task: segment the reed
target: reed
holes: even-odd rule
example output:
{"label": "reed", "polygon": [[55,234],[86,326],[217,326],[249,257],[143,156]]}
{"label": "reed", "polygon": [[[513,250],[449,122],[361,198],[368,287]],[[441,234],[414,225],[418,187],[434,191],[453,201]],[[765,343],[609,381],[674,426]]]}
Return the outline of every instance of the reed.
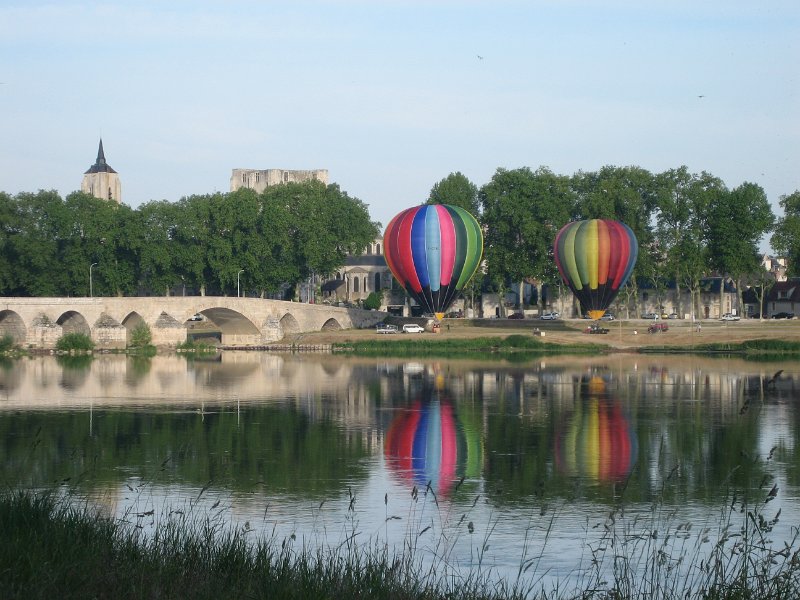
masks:
{"label": "reed", "polygon": [[[0,494],[0,584],[4,598],[239,598],[492,599],[585,600],[638,599],[693,600],[756,599],[785,600],[800,598],[800,551],[797,536],[776,546],[769,537],[781,514],[769,511],[779,489],[769,483],[749,496],[726,495],[717,520],[699,525],[678,521],[672,509],[656,500],[648,512],[635,512],[620,500],[600,523],[586,522],[586,556],[570,575],[557,581],[545,580],[539,562],[558,527],[559,510],[545,502],[523,525],[528,534],[516,581],[500,583],[483,561],[496,523],[473,524],[470,511],[453,513],[453,503],[440,503],[432,489],[413,489],[409,506],[398,516],[384,499],[386,522],[403,519],[405,531],[402,547],[392,548],[379,532],[366,543],[360,543],[356,496],[349,491],[349,507],[340,542],[299,541],[294,534],[281,538],[275,532],[257,535],[248,522],[240,526],[226,525],[220,509],[197,516],[198,502],[158,517],[154,511],[136,508],[116,520],[58,490],[46,492],[11,491]],[[473,549],[468,572],[455,567],[454,551],[465,544]]]}

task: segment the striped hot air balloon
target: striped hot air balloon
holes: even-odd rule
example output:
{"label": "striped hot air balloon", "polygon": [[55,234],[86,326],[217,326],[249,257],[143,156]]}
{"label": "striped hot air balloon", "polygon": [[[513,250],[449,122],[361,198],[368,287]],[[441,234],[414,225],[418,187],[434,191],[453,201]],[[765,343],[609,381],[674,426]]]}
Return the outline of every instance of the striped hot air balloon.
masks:
{"label": "striped hot air balloon", "polygon": [[482,232],[476,219],[467,211],[459,207],[448,205],[421,205],[401,212],[390,221],[384,236],[384,253],[387,263],[395,278],[427,313],[435,314],[440,320],[460,290],[469,282],[479,265],[483,248]]}
{"label": "striped hot air balloon", "polygon": [[628,280],[635,265],[638,253],[638,244],[635,236],[628,226],[618,221],[605,219],[593,219],[568,223],[557,234],[554,245],[554,252],[557,266],[563,280],[580,302],[584,310],[594,319],[599,319],[613,301],[621,288]]}

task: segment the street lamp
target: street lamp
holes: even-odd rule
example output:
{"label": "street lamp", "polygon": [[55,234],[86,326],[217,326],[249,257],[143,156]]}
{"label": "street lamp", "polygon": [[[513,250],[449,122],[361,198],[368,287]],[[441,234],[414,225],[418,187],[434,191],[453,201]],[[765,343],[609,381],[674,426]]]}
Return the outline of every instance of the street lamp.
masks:
{"label": "street lamp", "polygon": [[93,286],[92,271],[93,267],[97,265],[99,263],[92,263],[90,266],[89,273],[90,293],[90,297],[93,297]]}
{"label": "street lamp", "polygon": [[237,298],[240,297],[240,276],[244,271],[244,269],[242,269],[238,271],[237,276]]}

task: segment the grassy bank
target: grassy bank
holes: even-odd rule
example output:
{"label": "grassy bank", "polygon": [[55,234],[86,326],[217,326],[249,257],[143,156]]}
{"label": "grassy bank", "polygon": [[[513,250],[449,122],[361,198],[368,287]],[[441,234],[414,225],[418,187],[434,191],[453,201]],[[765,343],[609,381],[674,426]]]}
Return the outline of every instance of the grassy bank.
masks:
{"label": "grassy bank", "polygon": [[[529,576],[532,583],[503,584],[490,581],[486,574],[463,575],[440,556],[433,568],[416,559],[416,542],[412,540],[397,554],[378,543],[361,546],[354,542],[357,532],[335,547],[311,548],[292,537],[284,539],[256,537],[247,525],[233,529],[210,517],[194,520],[177,510],[145,536],[138,524],[153,511],[117,519],[101,516],[85,505],[77,506],[66,497],[48,493],[8,492],[0,495],[0,588],[3,598],[112,598],[116,599],[183,598],[222,600],[248,598],[464,599],[600,600],[647,599],[683,600],[748,599],[793,600],[800,597],[800,550],[795,539],[772,546],[769,537],[781,511],[768,519],[764,511],[775,496],[775,487],[753,504],[736,497],[726,499],[718,525],[693,529],[691,523],[675,523],[656,505],[649,517],[630,519],[621,505],[612,507],[605,521],[592,528],[601,533],[587,544],[586,564],[574,580],[537,588],[537,555],[520,559],[520,576]],[[542,513],[549,524],[542,534],[546,540],[558,526],[556,510],[552,516]]]}
{"label": "grassy bank", "polygon": [[528,335],[515,334],[504,337],[447,338],[417,337],[413,338],[351,341],[333,344],[333,351],[364,356],[396,357],[401,358],[426,357],[474,357],[478,355],[485,357],[513,358],[522,355],[563,354],[596,354],[608,351],[608,347],[594,344],[570,344],[545,342],[541,338]]}
{"label": "grassy bank", "polygon": [[519,594],[477,577],[455,581],[437,577],[418,562],[376,547],[362,548],[349,544],[323,550],[295,547],[295,540],[255,539],[249,527],[227,528],[210,519],[192,520],[173,510],[174,517],[156,526],[154,533],[146,537],[136,525],[136,514],[120,521],[102,516],[85,506],[78,508],[57,495],[13,492],[0,495],[0,588],[3,599],[112,598],[116,600],[163,598],[220,600],[250,598],[291,599],[307,598],[320,599],[362,598],[422,599],[435,598],[469,599],[522,598]]}
{"label": "grassy bank", "polygon": [[737,342],[716,342],[701,344],[685,348],[666,347],[656,346],[641,349],[640,352],[655,353],[685,353],[708,354],[720,354],[727,355],[731,354],[742,355],[748,358],[768,360],[776,360],[791,357],[800,357],[800,342],[775,339],[756,339]]}

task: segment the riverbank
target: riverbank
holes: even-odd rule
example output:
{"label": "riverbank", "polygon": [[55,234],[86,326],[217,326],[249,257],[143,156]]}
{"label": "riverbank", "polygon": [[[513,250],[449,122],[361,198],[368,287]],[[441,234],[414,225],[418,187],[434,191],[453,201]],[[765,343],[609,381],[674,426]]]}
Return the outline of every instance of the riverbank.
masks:
{"label": "riverbank", "polygon": [[[382,345],[406,344],[412,339],[419,342],[461,341],[488,338],[502,339],[514,335],[530,336],[545,343],[576,347],[592,345],[605,352],[638,352],[645,351],[683,352],[690,351],[707,353],[719,351],[724,347],[760,340],[778,340],[800,344],[800,320],[751,320],[734,322],[702,321],[699,327],[688,321],[676,320],[660,321],[667,324],[668,330],[656,333],[648,333],[648,328],[655,322],[644,320],[624,320],[602,323],[609,330],[607,334],[588,334],[584,331],[593,322],[584,320],[541,321],[537,320],[494,320],[476,321],[454,319],[444,321],[439,333],[405,334],[377,334],[375,329],[327,331],[293,335],[287,341],[293,344],[311,345],[322,344],[341,347],[366,342],[378,342]],[[713,351],[710,345],[717,345]]]}

